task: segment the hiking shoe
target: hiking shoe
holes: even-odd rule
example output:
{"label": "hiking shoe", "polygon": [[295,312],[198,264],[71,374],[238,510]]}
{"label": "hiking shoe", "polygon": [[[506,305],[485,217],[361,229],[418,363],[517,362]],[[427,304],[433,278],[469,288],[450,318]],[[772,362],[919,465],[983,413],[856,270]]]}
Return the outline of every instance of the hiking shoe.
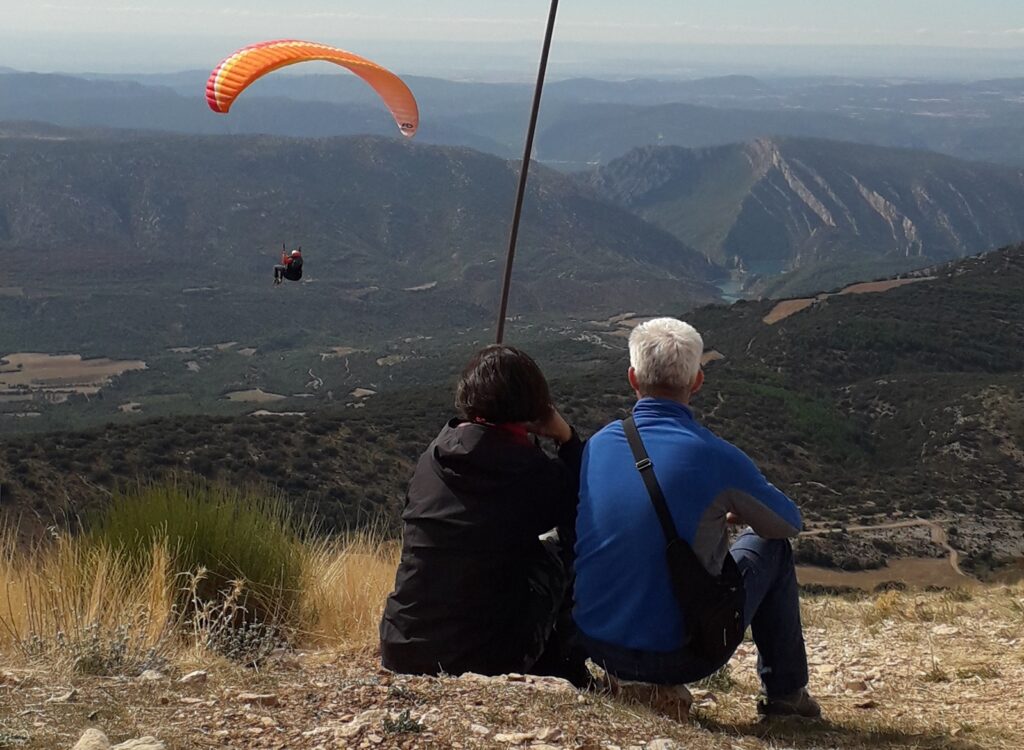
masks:
{"label": "hiking shoe", "polygon": [[787,696],[772,698],[763,695],[758,699],[757,712],[763,717],[793,717],[809,719],[817,719],[821,717],[821,708],[815,699],[811,697],[806,688],[801,689]]}

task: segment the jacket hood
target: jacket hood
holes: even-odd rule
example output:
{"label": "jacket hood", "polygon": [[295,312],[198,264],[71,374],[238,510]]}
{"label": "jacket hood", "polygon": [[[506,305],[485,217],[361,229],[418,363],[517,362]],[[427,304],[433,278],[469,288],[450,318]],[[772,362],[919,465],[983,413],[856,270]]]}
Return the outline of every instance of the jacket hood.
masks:
{"label": "jacket hood", "polygon": [[436,472],[450,486],[483,491],[489,485],[506,483],[505,475],[520,474],[529,469],[540,451],[536,445],[498,427],[455,419],[447,423],[431,446],[431,461]]}

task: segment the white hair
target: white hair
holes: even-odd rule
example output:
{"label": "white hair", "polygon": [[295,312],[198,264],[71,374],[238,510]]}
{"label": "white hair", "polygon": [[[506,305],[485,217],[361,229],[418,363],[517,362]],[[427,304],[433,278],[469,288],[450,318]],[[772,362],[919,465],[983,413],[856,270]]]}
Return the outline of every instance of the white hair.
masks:
{"label": "white hair", "polygon": [[641,324],[634,329],[629,338],[630,363],[635,371],[640,391],[645,394],[658,391],[681,392],[691,388],[700,370],[704,347],[702,338],[698,331],[688,323],[672,318],[656,318]]}

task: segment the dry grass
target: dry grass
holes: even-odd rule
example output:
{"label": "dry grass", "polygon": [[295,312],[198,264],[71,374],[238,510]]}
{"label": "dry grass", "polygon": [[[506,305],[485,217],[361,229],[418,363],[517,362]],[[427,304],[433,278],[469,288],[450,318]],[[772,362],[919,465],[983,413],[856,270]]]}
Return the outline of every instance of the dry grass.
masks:
{"label": "dry grass", "polygon": [[[938,592],[889,591],[855,601],[823,598],[806,601],[804,612],[814,692],[823,698],[830,721],[852,727],[873,726],[879,730],[901,728],[909,733],[935,734],[934,747],[974,747],[1015,749],[1024,747],[1024,721],[1018,707],[1024,688],[1024,584]],[[739,669],[738,674],[753,678],[752,672]]]}
{"label": "dry grass", "polygon": [[[0,654],[17,655],[29,660],[45,659],[58,668],[82,671],[83,659],[110,661],[105,665],[92,665],[98,673],[149,667],[158,660],[199,659],[212,634],[224,631],[243,607],[246,581],[235,581],[216,602],[200,602],[194,592],[206,574],[203,570],[176,569],[172,541],[155,539],[140,576],[137,560],[113,548],[63,536],[27,550],[17,546],[13,532],[0,530]],[[288,633],[291,646],[362,646],[374,642],[382,604],[393,583],[397,557],[396,545],[371,534],[305,545],[301,555],[298,592],[289,592],[296,603],[275,627]],[[182,600],[195,602],[194,607],[181,607]]]}
{"label": "dry grass", "polygon": [[118,663],[109,666],[127,666],[129,662],[144,663],[146,655],[156,655],[167,646],[174,621],[173,605],[175,581],[166,544],[155,544],[147,572],[140,578],[123,555],[105,547],[92,547],[64,537],[28,551],[18,551],[11,533],[0,533],[0,651],[16,651],[27,657],[48,656],[60,666],[92,667],[91,660],[102,656],[98,651],[109,650],[108,657]]}
{"label": "dry grass", "polygon": [[300,599],[300,617],[307,641],[320,645],[359,647],[370,646],[378,641],[378,627],[385,598],[392,588],[400,550],[396,543],[383,540],[379,535],[355,535],[347,539],[318,545],[309,551],[303,569]]}

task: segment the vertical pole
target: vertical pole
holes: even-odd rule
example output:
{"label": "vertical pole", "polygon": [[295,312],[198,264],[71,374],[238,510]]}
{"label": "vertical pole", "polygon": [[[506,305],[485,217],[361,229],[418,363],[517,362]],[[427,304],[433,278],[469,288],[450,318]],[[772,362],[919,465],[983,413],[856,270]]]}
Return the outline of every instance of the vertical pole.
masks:
{"label": "vertical pole", "polygon": [[514,261],[526,190],[530,163],[531,159],[553,35],[555,27],[559,0],[552,0],[543,47],[522,164],[507,255],[497,329],[496,343],[503,343]]}

